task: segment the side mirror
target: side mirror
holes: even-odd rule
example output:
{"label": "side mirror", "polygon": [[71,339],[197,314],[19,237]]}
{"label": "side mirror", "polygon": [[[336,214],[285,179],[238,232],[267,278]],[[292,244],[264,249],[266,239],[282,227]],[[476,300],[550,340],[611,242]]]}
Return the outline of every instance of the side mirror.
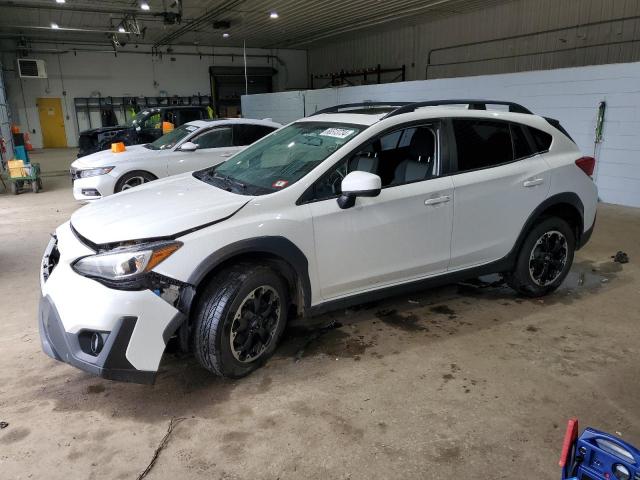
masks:
{"label": "side mirror", "polygon": [[377,175],[367,172],[357,171],[353,171],[346,176],[342,181],[341,186],[342,193],[337,202],[341,209],[347,209],[353,207],[357,197],[374,197],[379,195],[381,191],[381,178]]}
{"label": "side mirror", "polygon": [[191,152],[197,150],[198,147],[199,146],[192,142],[185,142],[185,143],[181,145],[179,149],[180,151]]}

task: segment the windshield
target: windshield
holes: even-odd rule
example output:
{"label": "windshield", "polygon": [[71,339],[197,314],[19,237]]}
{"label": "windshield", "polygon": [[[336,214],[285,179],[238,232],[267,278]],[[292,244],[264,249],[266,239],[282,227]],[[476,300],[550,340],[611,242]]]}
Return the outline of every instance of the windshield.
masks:
{"label": "windshield", "polygon": [[362,131],[366,126],[321,122],[298,122],[281,129],[250,146],[222,164],[194,173],[196,178],[219,187],[251,195],[259,195],[281,190],[295,183],[342,146]]}
{"label": "windshield", "polygon": [[183,125],[162,136],[153,142],[144,146],[147,148],[153,150],[161,150],[173,148],[176,144],[198,129],[198,127],[191,125]]}

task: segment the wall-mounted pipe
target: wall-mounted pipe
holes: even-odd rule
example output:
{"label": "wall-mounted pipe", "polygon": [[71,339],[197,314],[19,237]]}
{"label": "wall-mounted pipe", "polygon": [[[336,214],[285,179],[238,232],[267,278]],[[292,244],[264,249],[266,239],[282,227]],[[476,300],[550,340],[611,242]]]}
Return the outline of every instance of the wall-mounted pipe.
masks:
{"label": "wall-mounted pipe", "polygon": [[505,41],[515,40],[535,36],[561,32],[579,28],[597,26],[616,22],[640,19],[640,15],[624,17],[584,23],[534,32],[501,37],[485,40],[463,43],[430,49],[427,55],[427,64],[425,70],[425,78],[428,79],[429,67],[471,63],[502,59],[516,58],[526,56],[536,55],[567,51],[584,48],[590,48],[602,46],[624,44],[639,41],[638,39],[589,45],[582,45],[560,49],[548,50],[538,52],[508,55],[450,62],[432,63],[431,59],[433,53],[448,50]]}
{"label": "wall-mounted pipe", "polygon": [[[131,51],[119,50],[116,52],[112,49],[74,48],[61,49],[51,48],[40,48],[34,49],[28,48],[29,53],[56,54],[66,54],[79,52],[100,53],[112,54],[116,53],[121,54],[152,55],[152,53],[147,51]],[[170,56],[188,56],[234,58],[242,58],[243,54],[223,53],[189,52],[174,52],[165,55]],[[246,58],[260,58],[268,60],[275,60],[282,65],[286,64],[279,56],[271,54],[246,54]],[[1,53],[16,53],[16,49],[0,49]],[[33,43],[40,43],[38,42],[30,42]]]}

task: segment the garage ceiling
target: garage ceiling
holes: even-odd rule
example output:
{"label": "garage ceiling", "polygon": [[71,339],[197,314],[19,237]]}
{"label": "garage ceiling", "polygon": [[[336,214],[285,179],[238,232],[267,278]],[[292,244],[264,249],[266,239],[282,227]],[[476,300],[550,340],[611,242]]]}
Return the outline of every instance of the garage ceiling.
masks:
{"label": "garage ceiling", "polygon": [[[146,12],[140,8],[140,0],[67,0],[60,4],[56,0],[0,0],[0,38],[23,37],[31,40],[67,43],[109,44],[115,37],[119,43],[152,45],[159,49],[174,45],[239,46],[245,39],[249,47],[276,48],[306,48],[314,44],[350,34],[361,29],[382,28],[398,22],[406,23],[462,13],[510,0],[255,0],[146,0],[150,8]],[[181,23],[166,21],[174,14],[181,14]],[[136,30],[136,21],[141,35],[122,33],[120,27],[131,33]],[[270,18],[271,12],[277,12],[278,18]]]}

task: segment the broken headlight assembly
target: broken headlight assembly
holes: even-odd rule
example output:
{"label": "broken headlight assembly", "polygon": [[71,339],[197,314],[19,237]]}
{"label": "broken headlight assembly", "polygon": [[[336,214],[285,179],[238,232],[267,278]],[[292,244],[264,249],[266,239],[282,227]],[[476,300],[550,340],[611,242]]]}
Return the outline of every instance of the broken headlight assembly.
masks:
{"label": "broken headlight assembly", "polygon": [[152,289],[157,288],[158,284],[163,283],[163,277],[151,270],[178,250],[183,244],[177,241],[159,241],[127,247],[118,247],[103,253],[83,257],[75,261],[72,265],[73,270],[79,274],[96,280],[112,288],[128,290]]}

